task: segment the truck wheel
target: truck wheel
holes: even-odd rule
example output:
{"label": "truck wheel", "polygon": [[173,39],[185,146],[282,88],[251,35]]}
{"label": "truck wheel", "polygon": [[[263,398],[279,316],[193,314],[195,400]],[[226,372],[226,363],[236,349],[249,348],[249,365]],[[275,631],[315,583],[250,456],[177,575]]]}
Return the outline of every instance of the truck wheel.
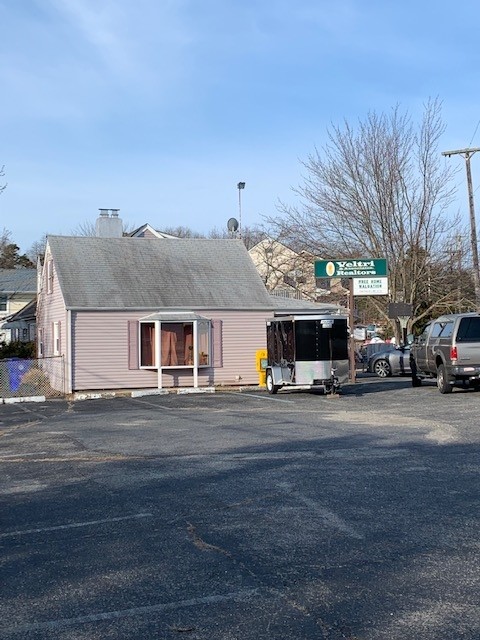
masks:
{"label": "truck wheel", "polygon": [[274,384],[271,370],[268,370],[266,374],[266,384],[267,390],[269,394],[275,394],[278,392],[279,386]]}
{"label": "truck wheel", "polygon": [[452,387],[449,383],[445,367],[443,364],[438,366],[437,373],[437,386],[441,394],[447,394],[452,392]]}

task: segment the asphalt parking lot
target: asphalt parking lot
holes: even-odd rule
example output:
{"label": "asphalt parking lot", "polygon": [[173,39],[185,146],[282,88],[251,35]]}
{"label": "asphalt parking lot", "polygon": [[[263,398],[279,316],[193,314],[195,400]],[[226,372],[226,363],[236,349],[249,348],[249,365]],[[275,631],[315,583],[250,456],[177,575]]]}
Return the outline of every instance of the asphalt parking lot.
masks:
{"label": "asphalt parking lot", "polygon": [[366,376],[354,385],[346,385],[338,398],[295,392],[269,394],[249,389],[212,394],[170,395],[0,406],[1,593],[0,636],[3,640],[22,638],[76,640],[114,639],[271,640],[295,639],[362,640],[451,640],[480,638],[480,580],[479,505],[480,393],[459,389],[444,397],[431,384],[414,390],[406,377],[382,380]]}

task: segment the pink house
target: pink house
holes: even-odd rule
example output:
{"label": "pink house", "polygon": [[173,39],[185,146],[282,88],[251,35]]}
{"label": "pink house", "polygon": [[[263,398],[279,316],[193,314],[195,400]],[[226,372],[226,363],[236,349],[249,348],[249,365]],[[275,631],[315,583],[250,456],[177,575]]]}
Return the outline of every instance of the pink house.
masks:
{"label": "pink house", "polygon": [[256,351],[266,346],[266,322],[285,301],[272,298],[267,291],[242,241],[237,239],[191,239],[144,237],[108,237],[108,232],[101,228],[101,237],[48,237],[44,262],[39,279],[37,311],[37,341],[39,358],[57,357],[62,363],[50,377],[52,387],[69,393],[84,390],[135,389],[250,384],[258,384],[255,362]]}

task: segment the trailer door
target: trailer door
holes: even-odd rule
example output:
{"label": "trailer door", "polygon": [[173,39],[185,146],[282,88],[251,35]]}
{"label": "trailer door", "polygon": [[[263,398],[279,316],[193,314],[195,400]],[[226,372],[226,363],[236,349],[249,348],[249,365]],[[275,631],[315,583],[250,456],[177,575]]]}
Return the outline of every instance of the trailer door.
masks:
{"label": "trailer door", "polygon": [[348,360],[348,339],[347,320],[342,318],[331,319],[334,321],[331,327],[322,326],[322,319],[303,320],[295,322],[296,346],[296,359],[300,361],[331,361]]}

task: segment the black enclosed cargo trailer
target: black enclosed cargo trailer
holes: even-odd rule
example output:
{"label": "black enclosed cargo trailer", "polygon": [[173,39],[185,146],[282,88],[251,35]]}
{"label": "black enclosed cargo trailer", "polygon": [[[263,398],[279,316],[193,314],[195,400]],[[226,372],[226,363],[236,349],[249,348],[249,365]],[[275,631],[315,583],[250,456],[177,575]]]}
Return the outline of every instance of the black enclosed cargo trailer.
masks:
{"label": "black enclosed cargo trailer", "polygon": [[316,314],[314,315],[294,315],[277,318],[267,321],[267,355],[266,384],[268,392],[274,394],[283,386],[317,388],[327,393],[335,393],[342,383],[346,382],[349,376],[348,329],[346,316],[329,314]]}

